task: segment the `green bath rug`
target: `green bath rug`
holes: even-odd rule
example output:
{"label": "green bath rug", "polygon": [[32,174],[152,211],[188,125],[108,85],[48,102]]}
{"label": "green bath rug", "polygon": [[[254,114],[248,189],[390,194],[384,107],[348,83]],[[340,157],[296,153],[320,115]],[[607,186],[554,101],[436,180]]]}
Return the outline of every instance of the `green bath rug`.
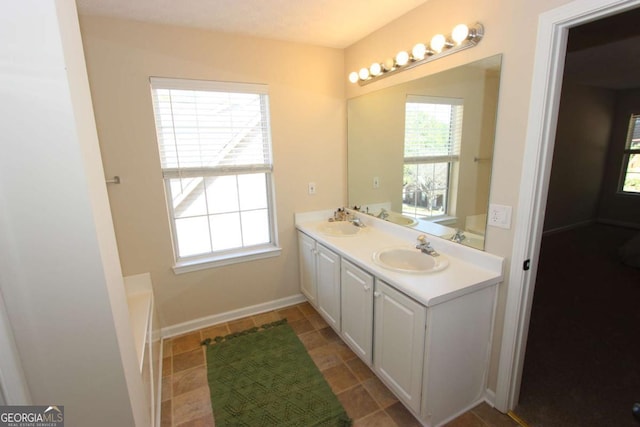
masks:
{"label": "green bath rug", "polygon": [[351,426],[351,421],[341,404],[308,354],[305,348],[285,320],[212,340],[208,339],[203,342],[207,347],[207,372],[216,427],[235,426],[257,427],[262,426],[294,427],[327,426]]}

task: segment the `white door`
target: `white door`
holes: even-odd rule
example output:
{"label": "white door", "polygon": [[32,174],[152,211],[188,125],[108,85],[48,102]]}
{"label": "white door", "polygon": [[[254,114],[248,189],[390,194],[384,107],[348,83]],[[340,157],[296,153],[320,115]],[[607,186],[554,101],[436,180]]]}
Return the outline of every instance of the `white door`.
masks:
{"label": "white door", "polygon": [[420,412],[422,382],[423,378],[423,364],[426,316],[426,308],[383,282],[376,279],[375,299],[374,350],[374,368],[388,386],[393,389],[399,398],[416,413]]}
{"label": "white door", "polygon": [[316,244],[317,254],[317,265],[316,278],[318,307],[319,311],[325,319],[336,331],[340,332],[340,258],[337,254],[320,244]]}
{"label": "white door", "polygon": [[373,276],[347,261],[343,259],[341,266],[342,324],[341,322],[343,338],[358,356],[366,363],[370,365],[372,361],[373,308]]}

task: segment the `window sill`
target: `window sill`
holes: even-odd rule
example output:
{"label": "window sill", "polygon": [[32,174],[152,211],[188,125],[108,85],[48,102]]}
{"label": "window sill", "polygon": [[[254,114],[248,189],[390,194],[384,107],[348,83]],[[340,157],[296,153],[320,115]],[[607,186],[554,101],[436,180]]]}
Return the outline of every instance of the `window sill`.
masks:
{"label": "window sill", "polygon": [[256,260],[261,259],[279,256],[283,250],[279,247],[269,246],[268,247],[254,248],[249,250],[220,255],[213,255],[201,258],[179,261],[174,265],[173,270],[175,274],[180,274],[228,265]]}
{"label": "window sill", "polygon": [[617,196],[628,197],[638,197],[640,196],[640,192],[633,192],[618,190],[616,193]]}
{"label": "window sill", "polygon": [[438,224],[445,225],[452,225],[456,223],[457,221],[457,217],[445,215],[440,215],[442,216],[433,217],[426,219],[425,217],[425,220],[433,222]]}

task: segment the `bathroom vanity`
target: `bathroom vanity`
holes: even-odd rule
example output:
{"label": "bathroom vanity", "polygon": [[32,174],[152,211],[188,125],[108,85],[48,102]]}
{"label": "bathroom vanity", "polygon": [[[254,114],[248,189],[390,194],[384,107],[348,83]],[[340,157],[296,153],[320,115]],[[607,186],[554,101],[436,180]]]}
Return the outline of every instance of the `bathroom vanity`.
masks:
{"label": "bathroom vanity", "polygon": [[[432,236],[426,236],[439,255],[435,263],[414,247],[420,233],[364,214],[354,213],[365,227],[358,227],[347,221],[329,222],[332,211],[296,214],[299,248],[301,291],[335,331],[425,426],[436,426],[444,424],[485,399],[488,364],[491,345],[497,285],[502,281],[503,259],[498,257]],[[390,258],[381,258],[379,254],[392,254]]]}

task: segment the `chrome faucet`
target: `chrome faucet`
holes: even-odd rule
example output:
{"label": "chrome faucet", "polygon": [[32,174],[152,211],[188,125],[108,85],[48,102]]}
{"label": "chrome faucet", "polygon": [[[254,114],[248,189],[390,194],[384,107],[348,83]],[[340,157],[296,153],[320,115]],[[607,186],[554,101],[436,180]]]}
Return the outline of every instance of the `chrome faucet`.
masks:
{"label": "chrome faucet", "polygon": [[347,220],[348,212],[343,208],[338,208],[334,213],[333,217],[328,219],[330,222],[339,221],[343,221]]}
{"label": "chrome faucet", "polygon": [[377,217],[378,218],[385,220],[389,217],[389,215],[387,211],[383,208],[381,208],[381,210]]}
{"label": "chrome faucet", "polygon": [[416,249],[418,249],[423,253],[436,257],[437,256],[439,256],[439,254],[431,245],[431,243],[426,240],[426,235],[422,234],[417,237],[418,242],[420,242],[416,245]]}
{"label": "chrome faucet", "polygon": [[462,243],[466,238],[465,234],[464,236],[464,231],[460,229],[456,229],[456,231],[454,235],[449,239],[457,243]]}
{"label": "chrome faucet", "polygon": [[354,215],[348,218],[349,222],[351,222],[354,226],[363,228],[363,227],[367,226],[362,222],[362,220]]}

